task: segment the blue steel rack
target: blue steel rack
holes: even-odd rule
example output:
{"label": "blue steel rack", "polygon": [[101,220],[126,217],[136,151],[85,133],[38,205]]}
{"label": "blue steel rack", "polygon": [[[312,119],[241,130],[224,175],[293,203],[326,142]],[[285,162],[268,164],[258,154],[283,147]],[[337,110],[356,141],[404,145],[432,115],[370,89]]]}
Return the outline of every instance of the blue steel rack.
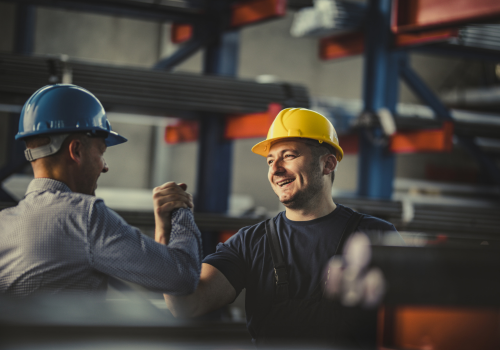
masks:
{"label": "blue steel rack", "polygon": [[[410,66],[407,50],[395,49],[392,46],[391,18],[393,7],[393,0],[371,0],[368,5],[367,16],[365,20],[364,87],[363,93],[364,105],[364,113],[374,115],[382,108],[386,108],[394,114],[399,95],[398,86],[400,76],[418,97],[433,110],[437,119],[453,121],[448,108],[442,103],[413,70]],[[391,199],[395,172],[395,157],[389,151],[380,127],[367,127],[360,131],[360,140],[358,190],[358,195],[369,198]],[[483,171],[493,184],[500,185],[500,170],[493,160],[478,147],[472,137],[456,136],[459,142],[476,160]],[[491,53],[484,60],[492,60]],[[500,60],[500,54],[492,55]],[[425,46],[416,48],[425,51]],[[475,53],[474,58],[480,57]],[[464,54],[468,52],[461,50]]]}

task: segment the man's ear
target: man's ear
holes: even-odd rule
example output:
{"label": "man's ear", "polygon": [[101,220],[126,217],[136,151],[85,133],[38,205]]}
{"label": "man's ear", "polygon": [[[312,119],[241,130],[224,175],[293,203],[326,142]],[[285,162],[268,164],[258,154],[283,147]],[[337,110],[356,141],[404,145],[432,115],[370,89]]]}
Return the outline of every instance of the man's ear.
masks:
{"label": "man's ear", "polygon": [[337,164],[337,160],[334,154],[328,154],[324,156],[324,164],[323,173],[324,175],[328,175],[332,173],[336,168]]}
{"label": "man's ear", "polygon": [[83,155],[82,153],[84,147],[80,139],[74,139],[72,140],[71,140],[68,146],[69,153],[70,157],[75,163],[80,164],[81,164]]}

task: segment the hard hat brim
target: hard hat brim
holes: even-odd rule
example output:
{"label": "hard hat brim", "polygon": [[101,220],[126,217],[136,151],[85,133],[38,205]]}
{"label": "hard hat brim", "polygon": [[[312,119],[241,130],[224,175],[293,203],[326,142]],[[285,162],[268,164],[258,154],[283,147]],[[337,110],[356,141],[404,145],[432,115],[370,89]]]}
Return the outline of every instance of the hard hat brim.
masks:
{"label": "hard hat brim", "polygon": [[129,140],[128,139],[124,137],[113,131],[110,131],[108,135],[105,140],[105,143],[107,147],[113,146],[116,145],[127,142]]}
{"label": "hard hat brim", "polygon": [[[262,156],[267,158],[272,145],[276,142],[280,140],[292,138],[301,138],[294,136],[292,137],[286,136],[282,137],[278,137],[262,141],[253,146],[251,150],[254,153]],[[344,153],[341,147],[332,142],[324,140],[324,142],[332,146],[337,152],[336,157],[339,162],[342,160]],[[307,138],[309,139],[318,141],[318,140],[311,138]]]}

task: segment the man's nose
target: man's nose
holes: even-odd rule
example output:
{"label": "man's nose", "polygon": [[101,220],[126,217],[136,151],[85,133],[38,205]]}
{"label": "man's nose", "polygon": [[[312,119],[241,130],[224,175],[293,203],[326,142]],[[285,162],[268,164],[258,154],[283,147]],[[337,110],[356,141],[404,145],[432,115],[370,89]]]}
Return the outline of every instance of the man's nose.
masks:
{"label": "man's nose", "polygon": [[275,160],[271,165],[271,174],[277,174],[283,172],[284,170],[282,166],[282,164],[280,160]]}
{"label": "man's nose", "polygon": [[108,167],[106,162],[104,160],[104,165],[102,171],[102,173],[105,173],[109,171],[109,167]]}

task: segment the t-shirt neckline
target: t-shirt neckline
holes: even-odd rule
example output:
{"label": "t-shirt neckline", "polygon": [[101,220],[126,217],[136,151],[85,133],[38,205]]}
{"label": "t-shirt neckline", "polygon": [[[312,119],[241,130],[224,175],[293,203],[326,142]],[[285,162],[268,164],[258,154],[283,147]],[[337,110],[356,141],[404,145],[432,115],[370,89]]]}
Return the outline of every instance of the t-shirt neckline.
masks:
{"label": "t-shirt neckline", "polygon": [[287,224],[297,226],[304,226],[308,225],[321,223],[325,221],[327,221],[331,219],[335,216],[342,210],[343,206],[340,204],[336,203],[336,208],[330,213],[322,217],[311,220],[305,221],[295,221],[291,220],[286,217],[286,210],[281,213],[284,220]]}

